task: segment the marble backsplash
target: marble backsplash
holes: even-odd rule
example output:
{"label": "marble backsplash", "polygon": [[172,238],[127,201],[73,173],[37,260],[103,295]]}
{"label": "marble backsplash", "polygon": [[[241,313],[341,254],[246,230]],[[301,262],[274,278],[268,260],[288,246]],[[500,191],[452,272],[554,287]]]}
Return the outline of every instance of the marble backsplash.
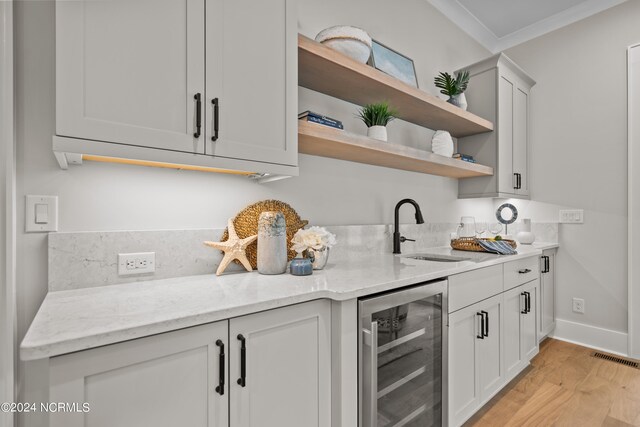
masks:
{"label": "marble backsplash", "polygon": [[[75,289],[149,280],[205,274],[214,274],[222,257],[220,252],[206,246],[202,242],[206,240],[219,241],[224,229],[200,229],[196,230],[168,230],[54,233],[49,234],[48,247],[48,278],[50,291]],[[331,259],[366,256],[372,253],[391,253],[393,225],[354,225],[350,226],[328,226],[327,229],[336,234],[338,244],[332,249]],[[401,225],[402,235],[417,241],[402,243],[403,253],[420,252],[435,247],[448,245],[451,233],[456,231],[457,223],[427,223],[422,225],[408,224]],[[153,274],[134,276],[118,276],[117,253],[132,253],[137,252],[156,252],[156,270]],[[532,223],[532,229],[538,242],[558,242],[558,223]],[[509,230],[514,235],[519,231],[521,224],[516,222]],[[233,265],[228,270],[240,270],[239,266]]]}

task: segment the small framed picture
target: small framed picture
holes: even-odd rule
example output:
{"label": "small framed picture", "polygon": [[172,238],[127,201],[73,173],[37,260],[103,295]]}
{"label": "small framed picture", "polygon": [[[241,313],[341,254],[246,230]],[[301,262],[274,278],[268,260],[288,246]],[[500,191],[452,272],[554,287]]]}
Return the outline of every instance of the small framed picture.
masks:
{"label": "small framed picture", "polygon": [[369,61],[372,66],[381,71],[404,82],[409,85],[418,88],[418,84],[413,60],[405,56],[374,40],[372,46],[372,53]]}

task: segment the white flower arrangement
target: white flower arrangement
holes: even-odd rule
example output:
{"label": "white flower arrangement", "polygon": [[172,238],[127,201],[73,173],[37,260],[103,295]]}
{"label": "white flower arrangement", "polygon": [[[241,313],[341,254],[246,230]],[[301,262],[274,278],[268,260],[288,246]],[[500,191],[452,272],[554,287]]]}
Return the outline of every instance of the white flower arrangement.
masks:
{"label": "white flower arrangement", "polygon": [[321,250],[325,248],[331,248],[337,243],[335,235],[331,233],[322,227],[314,226],[307,229],[301,229],[297,231],[291,241],[293,243],[292,248],[296,252],[301,253],[309,249],[317,250]]}

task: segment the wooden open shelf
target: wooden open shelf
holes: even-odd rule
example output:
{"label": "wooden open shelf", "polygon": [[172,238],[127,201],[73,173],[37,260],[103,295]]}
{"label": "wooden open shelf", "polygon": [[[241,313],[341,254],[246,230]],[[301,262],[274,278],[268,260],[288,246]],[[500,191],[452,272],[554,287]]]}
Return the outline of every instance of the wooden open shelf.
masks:
{"label": "wooden open shelf", "polygon": [[467,162],[438,155],[428,151],[377,140],[363,136],[304,121],[299,121],[298,140],[300,153],[332,158],[410,171],[456,178],[464,178],[493,175],[493,168],[486,166]]}
{"label": "wooden open shelf", "polygon": [[387,101],[395,108],[399,110],[399,118],[430,129],[449,131],[453,137],[462,137],[494,130],[491,122],[459,108],[426,92],[413,87],[368,65],[360,63],[336,51],[322,45],[300,34],[298,38],[299,78],[299,85],[346,101],[361,105],[383,101]]}

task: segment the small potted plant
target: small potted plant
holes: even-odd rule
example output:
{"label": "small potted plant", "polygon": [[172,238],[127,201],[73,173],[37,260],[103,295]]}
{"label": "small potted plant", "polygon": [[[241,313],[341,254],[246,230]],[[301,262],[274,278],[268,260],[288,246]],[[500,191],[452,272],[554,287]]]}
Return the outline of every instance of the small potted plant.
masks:
{"label": "small potted plant", "polygon": [[462,109],[466,110],[468,105],[464,93],[467,88],[469,81],[469,71],[465,70],[457,74],[455,78],[446,72],[441,72],[434,80],[435,86],[440,89],[442,94],[449,96],[448,102]]}
{"label": "small potted plant", "polygon": [[357,116],[363,121],[368,128],[367,135],[369,137],[383,141],[387,141],[387,131],[386,127],[388,123],[395,119],[398,113],[395,109],[391,108],[387,102],[380,102],[382,103],[368,104],[360,109]]}

